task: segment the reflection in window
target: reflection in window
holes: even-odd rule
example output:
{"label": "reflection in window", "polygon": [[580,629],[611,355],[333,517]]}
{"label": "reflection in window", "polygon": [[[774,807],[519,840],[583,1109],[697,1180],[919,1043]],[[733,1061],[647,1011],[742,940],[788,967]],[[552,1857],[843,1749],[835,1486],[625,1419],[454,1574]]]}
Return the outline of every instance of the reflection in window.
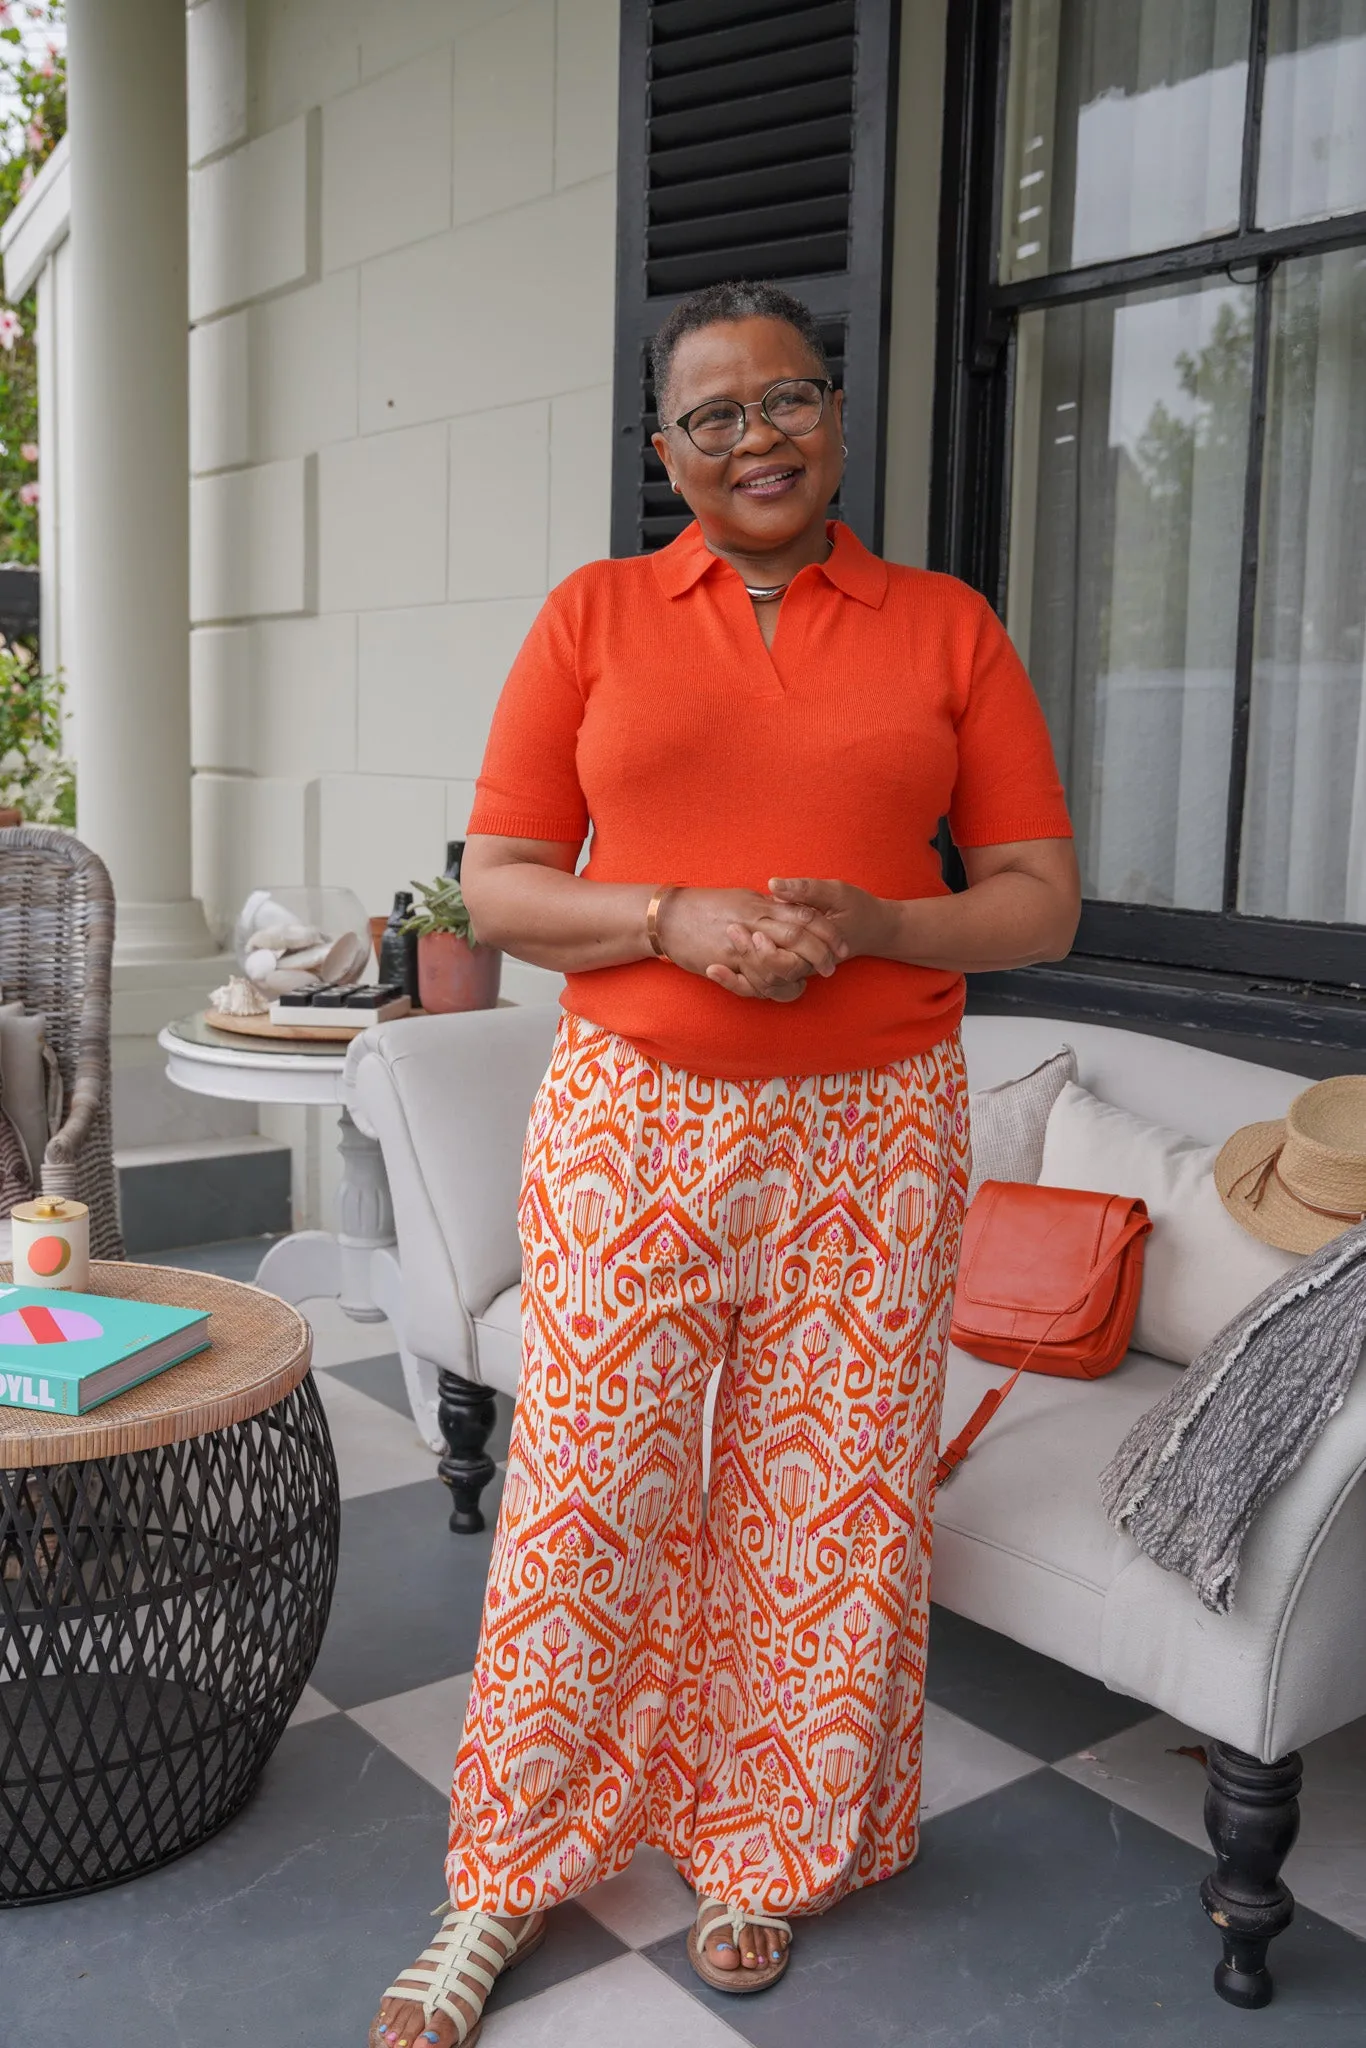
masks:
{"label": "reflection in window", "polygon": [[1087,897],[1211,910],[1222,906],[1240,558],[1249,410],[1254,291],[1222,281],[1023,315],[1017,341],[1008,624],[1043,702],[1068,787]]}
{"label": "reflection in window", "polygon": [[1176,245],[1237,228],[1251,0],[1018,0],[1013,10],[1000,272],[1007,281]]}
{"label": "reflection in window", "polygon": [[1240,871],[1240,908],[1254,914],[1366,923],[1366,504],[1366,252],[1351,250],[1283,265],[1275,280],[1248,790]]}
{"label": "reflection in window", "polygon": [[1257,218],[1262,225],[1277,226],[1366,208],[1366,0],[1273,0],[1270,12],[1268,56],[1264,94]]}

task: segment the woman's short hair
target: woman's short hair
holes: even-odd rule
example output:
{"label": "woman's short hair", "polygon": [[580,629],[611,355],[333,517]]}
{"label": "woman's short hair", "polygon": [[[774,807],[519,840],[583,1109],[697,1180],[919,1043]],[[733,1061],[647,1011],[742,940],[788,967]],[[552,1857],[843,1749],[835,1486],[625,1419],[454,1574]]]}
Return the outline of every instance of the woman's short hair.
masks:
{"label": "woman's short hair", "polygon": [[688,334],[715,324],[766,317],[784,322],[795,330],[822,373],[828,365],[819,326],[808,306],[773,282],[728,281],[702,288],[681,300],[664,319],[651,342],[651,363],[658,409],[662,417],[666,404],[674,356],[681,340]]}

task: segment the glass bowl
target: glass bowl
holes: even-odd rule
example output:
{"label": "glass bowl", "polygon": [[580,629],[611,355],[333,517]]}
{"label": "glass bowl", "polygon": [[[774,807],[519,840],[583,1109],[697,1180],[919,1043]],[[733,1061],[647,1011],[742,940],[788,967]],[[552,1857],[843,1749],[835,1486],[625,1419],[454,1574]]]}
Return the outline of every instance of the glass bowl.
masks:
{"label": "glass bowl", "polygon": [[275,993],[323,982],[355,983],[363,979],[371,958],[369,920],[360,899],[347,889],[311,885],[284,885],[252,891],[238,918],[232,943],[240,971],[258,986]]}

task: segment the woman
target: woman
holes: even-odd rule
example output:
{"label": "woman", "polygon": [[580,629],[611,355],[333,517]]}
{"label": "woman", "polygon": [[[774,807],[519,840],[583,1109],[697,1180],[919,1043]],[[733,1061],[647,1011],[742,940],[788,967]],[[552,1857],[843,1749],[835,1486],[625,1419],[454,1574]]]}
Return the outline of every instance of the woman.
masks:
{"label": "woman", "polygon": [[[741,1993],[765,1987],[786,1968],[791,1917],[902,1869],[916,1855],[933,1463],[969,1142],[959,1026],[965,974],[1063,956],[1079,915],[1070,827],[1042,716],[1013,648],[984,600],[953,579],[883,564],[825,512],[841,481],[841,409],[810,312],[775,286],[727,285],[698,293],[675,308],[654,341],[660,459],[696,522],[656,556],[589,564],[552,592],[512,670],[494,719],[464,857],[465,894],[482,939],[568,976],[558,1041],[529,1125],[523,1180],[524,1368],[466,1726],[454,1774],[448,1913],[435,1943],[386,1996],[371,2042],[467,2043],[495,1976],[540,1942],[545,1909],[621,1869],[642,1840],[666,1850],[700,1898],[689,1954],[708,1983]],[[970,886],[950,895],[932,842],[947,813]],[[702,1486],[703,1396],[720,1365],[709,1490]]]}

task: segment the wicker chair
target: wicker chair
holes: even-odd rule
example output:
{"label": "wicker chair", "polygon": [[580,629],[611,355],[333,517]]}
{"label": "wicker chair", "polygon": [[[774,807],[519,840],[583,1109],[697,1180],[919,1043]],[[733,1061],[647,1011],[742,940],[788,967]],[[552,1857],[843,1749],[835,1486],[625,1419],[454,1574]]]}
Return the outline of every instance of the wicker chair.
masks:
{"label": "wicker chair", "polygon": [[44,827],[0,828],[0,986],[7,1001],[22,1000],[27,1011],[45,1013],[47,1042],[55,1053],[64,1088],[64,1123],[48,1140],[41,1168],[42,1191],[80,1199],[90,1207],[91,1255],[103,1259],[124,1258],[113,1157],[110,1103],[110,1015],[115,906],[111,881],[102,861],[68,832]]}

